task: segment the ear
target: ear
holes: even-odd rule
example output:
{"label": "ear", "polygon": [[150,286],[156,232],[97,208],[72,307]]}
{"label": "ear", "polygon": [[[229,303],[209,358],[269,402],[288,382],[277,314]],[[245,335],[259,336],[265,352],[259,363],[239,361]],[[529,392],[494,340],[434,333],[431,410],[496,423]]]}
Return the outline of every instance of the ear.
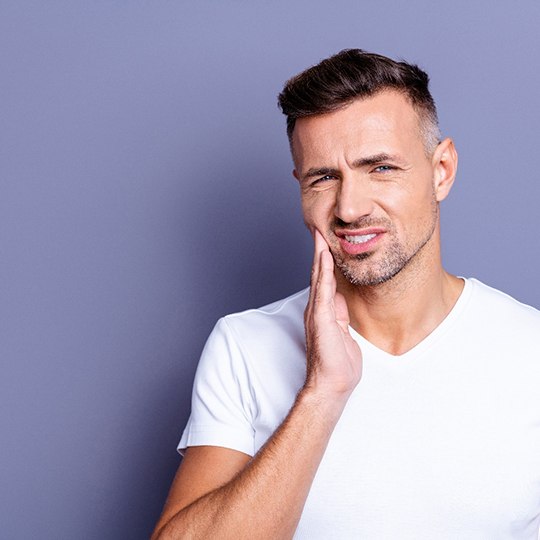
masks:
{"label": "ear", "polygon": [[457,171],[458,160],[458,156],[452,139],[446,137],[436,148],[432,158],[434,189],[437,201],[440,202],[445,199],[448,195],[454,182]]}

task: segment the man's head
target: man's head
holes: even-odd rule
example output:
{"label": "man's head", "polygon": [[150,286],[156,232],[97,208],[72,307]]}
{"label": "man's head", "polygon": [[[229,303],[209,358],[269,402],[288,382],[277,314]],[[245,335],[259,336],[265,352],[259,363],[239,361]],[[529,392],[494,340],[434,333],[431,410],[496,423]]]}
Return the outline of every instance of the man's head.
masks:
{"label": "man's head", "polygon": [[358,49],[347,49],[326,59],[302,72],[289,80],[278,98],[279,107],[287,117],[287,133],[292,146],[292,137],[297,119],[331,112],[343,107],[358,99],[370,97],[384,90],[394,90],[406,96],[418,115],[420,129],[424,139],[426,153],[431,154],[440,140],[436,107],[428,88],[429,78],[427,74],[415,65],[404,62],[398,62],[383,56]]}
{"label": "man's head", "polygon": [[295,164],[294,174],[300,183],[304,220],[311,231],[319,230],[328,244],[343,277],[352,285],[371,286],[386,282],[408,267],[413,272],[431,271],[440,265],[439,236],[439,203],[447,196],[455,176],[457,155],[450,139],[439,142],[435,106],[427,88],[427,76],[417,68],[359,51],[345,51],[289,80],[279,99],[288,117],[288,131]]}

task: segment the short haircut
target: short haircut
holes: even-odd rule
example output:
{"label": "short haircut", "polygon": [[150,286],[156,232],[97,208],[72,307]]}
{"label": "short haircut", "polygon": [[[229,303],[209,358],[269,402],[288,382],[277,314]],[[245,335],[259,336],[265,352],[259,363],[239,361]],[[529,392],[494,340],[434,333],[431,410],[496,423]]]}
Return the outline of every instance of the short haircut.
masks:
{"label": "short haircut", "polygon": [[287,118],[287,134],[292,146],[292,136],[297,119],[330,112],[343,108],[355,100],[370,97],[384,90],[393,90],[403,93],[409,100],[418,115],[421,134],[424,140],[425,151],[428,155],[432,153],[440,140],[436,105],[428,88],[429,76],[417,66],[403,61],[398,62],[384,56],[357,49],[346,49],[309,68],[288,80],[278,98],[278,105]]}

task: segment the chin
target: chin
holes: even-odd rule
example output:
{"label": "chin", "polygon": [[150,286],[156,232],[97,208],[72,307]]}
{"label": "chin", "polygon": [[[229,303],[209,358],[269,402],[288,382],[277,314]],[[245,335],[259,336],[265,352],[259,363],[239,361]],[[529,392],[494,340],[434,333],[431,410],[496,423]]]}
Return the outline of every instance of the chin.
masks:
{"label": "chin", "polygon": [[352,261],[346,261],[339,257],[335,257],[336,265],[347,282],[354,286],[374,286],[383,284],[393,279],[407,265],[408,260],[403,254],[393,253],[393,256],[387,257],[382,261],[373,260],[374,253],[370,252],[356,256]]}

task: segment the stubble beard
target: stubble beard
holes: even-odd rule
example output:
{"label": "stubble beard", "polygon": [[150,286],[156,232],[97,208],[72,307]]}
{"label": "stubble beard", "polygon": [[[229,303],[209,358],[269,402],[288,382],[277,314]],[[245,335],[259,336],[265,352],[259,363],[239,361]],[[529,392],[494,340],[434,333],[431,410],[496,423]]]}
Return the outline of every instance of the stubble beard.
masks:
{"label": "stubble beard", "polygon": [[409,262],[402,246],[396,243],[391,245],[388,249],[383,260],[371,264],[370,259],[374,257],[374,252],[369,252],[357,255],[350,260],[344,260],[339,253],[334,254],[335,263],[346,280],[351,284],[355,286],[372,286],[381,284],[390,280],[398,274]]}
{"label": "stubble beard", "polygon": [[384,233],[393,239],[385,249],[382,258],[378,261],[372,260],[378,252],[368,252],[345,258],[339,249],[331,249],[337,267],[348,282],[354,286],[363,287],[380,285],[391,280],[396,276],[414,260],[415,260],[432,238],[437,225],[439,213],[439,206],[433,193],[432,208],[429,221],[426,225],[426,232],[416,244],[408,248],[398,239],[394,228],[390,220],[364,222],[360,224],[356,224],[350,229],[374,226],[384,226],[388,232]]}

